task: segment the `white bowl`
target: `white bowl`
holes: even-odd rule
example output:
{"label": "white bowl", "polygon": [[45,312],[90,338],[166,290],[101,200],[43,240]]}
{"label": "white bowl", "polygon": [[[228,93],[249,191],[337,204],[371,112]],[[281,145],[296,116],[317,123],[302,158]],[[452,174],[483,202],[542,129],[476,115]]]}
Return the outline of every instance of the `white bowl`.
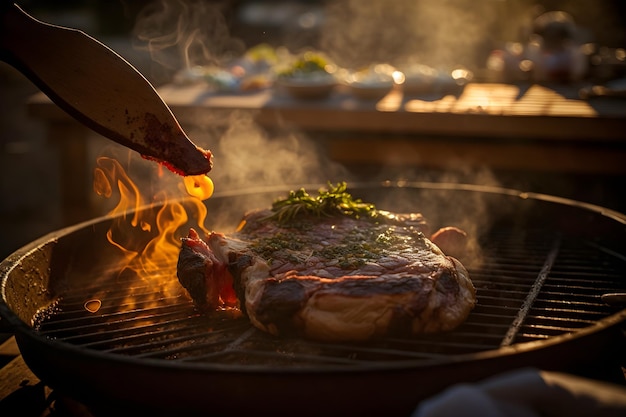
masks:
{"label": "white bowl", "polygon": [[354,96],[360,99],[367,100],[375,100],[380,99],[388,94],[392,89],[394,84],[392,80],[390,81],[357,81],[346,84],[349,92]]}
{"label": "white bowl", "polygon": [[336,80],[330,75],[321,74],[309,77],[278,77],[275,82],[276,87],[285,91],[294,98],[303,99],[320,99],[328,97],[332,92],[337,84]]}

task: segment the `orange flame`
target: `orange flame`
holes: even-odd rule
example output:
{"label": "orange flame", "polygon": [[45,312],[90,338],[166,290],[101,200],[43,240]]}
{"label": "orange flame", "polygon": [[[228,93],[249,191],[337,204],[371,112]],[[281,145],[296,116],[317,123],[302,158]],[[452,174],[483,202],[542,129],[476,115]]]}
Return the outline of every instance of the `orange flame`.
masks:
{"label": "orange flame", "polygon": [[[102,197],[110,198],[119,192],[119,202],[108,214],[113,220],[106,237],[110,243],[120,250],[121,258],[115,266],[115,270],[122,271],[132,270],[142,280],[148,282],[151,288],[167,297],[181,295],[182,288],[176,277],[176,266],[181,243],[180,238],[187,233],[191,219],[195,222],[192,226],[209,233],[204,225],[207,215],[207,209],[202,200],[210,197],[213,191],[213,184],[207,176],[191,177],[183,177],[177,191],[158,186],[159,191],[149,198],[129,176],[117,160],[107,157],[99,157],[94,174],[94,191]],[[183,197],[184,190],[191,196]],[[173,193],[182,194],[174,199]],[[161,180],[164,175],[161,171],[159,177]]]}

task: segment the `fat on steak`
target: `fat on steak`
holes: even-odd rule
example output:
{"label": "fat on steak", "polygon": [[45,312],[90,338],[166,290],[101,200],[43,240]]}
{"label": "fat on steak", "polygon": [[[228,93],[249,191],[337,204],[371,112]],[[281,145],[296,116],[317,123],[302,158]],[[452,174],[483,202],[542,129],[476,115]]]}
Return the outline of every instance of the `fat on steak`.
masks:
{"label": "fat on steak", "polygon": [[324,341],[361,341],[387,336],[405,336],[451,330],[467,319],[476,302],[475,290],[465,267],[455,258],[446,255],[425,235],[429,228],[420,214],[397,215],[387,212],[375,219],[357,218],[340,215],[330,217],[306,215],[287,223],[273,218],[271,210],[257,210],[245,214],[240,229],[230,235],[214,232],[202,237],[192,228],[183,240],[178,263],[178,278],[198,307],[207,311],[227,306],[239,306],[255,327],[275,335],[297,336]]}

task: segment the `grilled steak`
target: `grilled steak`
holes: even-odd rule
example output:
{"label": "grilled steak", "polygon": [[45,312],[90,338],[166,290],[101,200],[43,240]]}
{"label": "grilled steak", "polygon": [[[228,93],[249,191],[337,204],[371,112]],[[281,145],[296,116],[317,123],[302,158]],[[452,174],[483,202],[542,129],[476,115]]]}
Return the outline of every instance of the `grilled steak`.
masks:
{"label": "grilled steak", "polygon": [[312,339],[331,341],[348,341],[365,340],[388,335],[407,335],[450,330],[464,321],[475,304],[475,291],[467,271],[459,261],[446,255],[424,235],[428,227],[420,214],[399,215],[378,211],[375,218],[340,215],[320,216],[308,213],[286,222],[279,220],[271,210],[258,210],[246,214],[239,230],[230,235],[213,232],[201,238],[193,228],[183,242],[178,265],[178,278],[200,308],[211,310],[225,306],[239,306],[255,326],[274,335],[299,335]]}

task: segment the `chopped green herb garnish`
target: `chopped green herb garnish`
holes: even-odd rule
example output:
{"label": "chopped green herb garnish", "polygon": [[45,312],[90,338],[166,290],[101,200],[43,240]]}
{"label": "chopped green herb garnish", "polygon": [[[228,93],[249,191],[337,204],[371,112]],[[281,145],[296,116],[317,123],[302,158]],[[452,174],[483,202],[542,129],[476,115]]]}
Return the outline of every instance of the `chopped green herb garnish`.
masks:
{"label": "chopped green herb garnish", "polygon": [[283,222],[288,222],[300,215],[311,215],[319,217],[325,216],[329,217],[337,215],[343,215],[355,218],[375,218],[378,214],[374,204],[362,202],[360,199],[354,199],[347,191],[347,184],[344,182],[339,183],[335,186],[328,182],[328,189],[320,189],[317,196],[311,196],[306,190],[302,188],[296,191],[290,191],[287,197],[275,201],[272,206],[272,210],[274,213],[271,218]]}
{"label": "chopped green herb garnish", "polygon": [[323,56],[309,51],[303,54],[299,57],[287,68],[279,72],[279,77],[294,77],[294,76],[318,73],[328,74],[326,69],[330,62]]}

